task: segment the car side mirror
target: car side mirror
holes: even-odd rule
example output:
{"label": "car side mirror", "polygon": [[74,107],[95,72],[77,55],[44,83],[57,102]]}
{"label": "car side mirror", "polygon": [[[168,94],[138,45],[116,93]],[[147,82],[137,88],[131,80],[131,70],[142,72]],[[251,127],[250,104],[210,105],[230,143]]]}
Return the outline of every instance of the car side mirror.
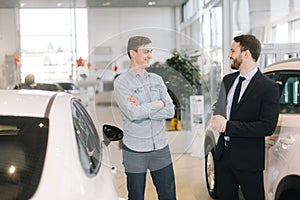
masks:
{"label": "car side mirror", "polygon": [[106,124],[104,125],[103,126],[103,130],[104,142],[107,146],[111,141],[117,141],[122,139],[123,137],[123,131],[119,128],[115,126]]}

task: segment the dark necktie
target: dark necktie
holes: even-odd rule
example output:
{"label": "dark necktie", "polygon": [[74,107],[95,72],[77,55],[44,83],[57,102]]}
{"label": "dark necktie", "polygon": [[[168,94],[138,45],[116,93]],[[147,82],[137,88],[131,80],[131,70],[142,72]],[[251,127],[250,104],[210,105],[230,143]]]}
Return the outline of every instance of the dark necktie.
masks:
{"label": "dark necktie", "polygon": [[233,98],[231,109],[231,114],[230,114],[231,116],[234,111],[235,111],[238,104],[238,101],[240,94],[242,83],[245,79],[245,77],[240,76],[239,79],[239,81],[236,87]]}

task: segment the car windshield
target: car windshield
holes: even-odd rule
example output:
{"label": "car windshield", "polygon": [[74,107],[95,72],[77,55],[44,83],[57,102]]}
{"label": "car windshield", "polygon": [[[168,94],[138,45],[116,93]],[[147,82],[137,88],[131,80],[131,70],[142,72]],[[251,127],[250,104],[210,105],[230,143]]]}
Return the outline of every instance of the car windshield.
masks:
{"label": "car windshield", "polygon": [[63,82],[59,82],[59,85],[65,90],[79,90],[79,89],[75,84],[71,83]]}
{"label": "car windshield", "polygon": [[34,88],[36,89],[50,91],[64,91],[62,87],[60,85],[49,83],[37,83],[36,87]]}
{"label": "car windshield", "polygon": [[48,128],[49,120],[45,118],[19,117],[13,116],[0,116],[0,190],[1,199],[29,199],[35,192],[39,183],[44,163],[48,137]]}

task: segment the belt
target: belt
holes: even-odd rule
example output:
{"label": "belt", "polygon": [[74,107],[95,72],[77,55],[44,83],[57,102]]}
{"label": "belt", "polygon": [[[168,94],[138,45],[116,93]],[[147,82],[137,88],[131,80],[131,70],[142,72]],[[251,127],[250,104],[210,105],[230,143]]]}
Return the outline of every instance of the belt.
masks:
{"label": "belt", "polygon": [[228,136],[224,136],[224,146],[227,147],[229,146],[230,141],[230,137]]}

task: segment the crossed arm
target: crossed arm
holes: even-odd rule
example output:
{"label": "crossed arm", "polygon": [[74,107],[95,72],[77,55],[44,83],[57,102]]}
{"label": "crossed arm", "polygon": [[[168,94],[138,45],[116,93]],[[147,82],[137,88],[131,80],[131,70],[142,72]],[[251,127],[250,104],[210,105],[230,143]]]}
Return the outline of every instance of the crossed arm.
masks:
{"label": "crossed arm", "polygon": [[130,121],[148,119],[157,120],[161,120],[171,118],[174,116],[174,106],[170,97],[167,92],[167,88],[163,85],[162,90],[160,95],[161,99],[143,103],[139,102],[137,98],[125,85],[126,84],[117,83],[115,89],[114,93],[115,99],[120,108],[123,113]]}

